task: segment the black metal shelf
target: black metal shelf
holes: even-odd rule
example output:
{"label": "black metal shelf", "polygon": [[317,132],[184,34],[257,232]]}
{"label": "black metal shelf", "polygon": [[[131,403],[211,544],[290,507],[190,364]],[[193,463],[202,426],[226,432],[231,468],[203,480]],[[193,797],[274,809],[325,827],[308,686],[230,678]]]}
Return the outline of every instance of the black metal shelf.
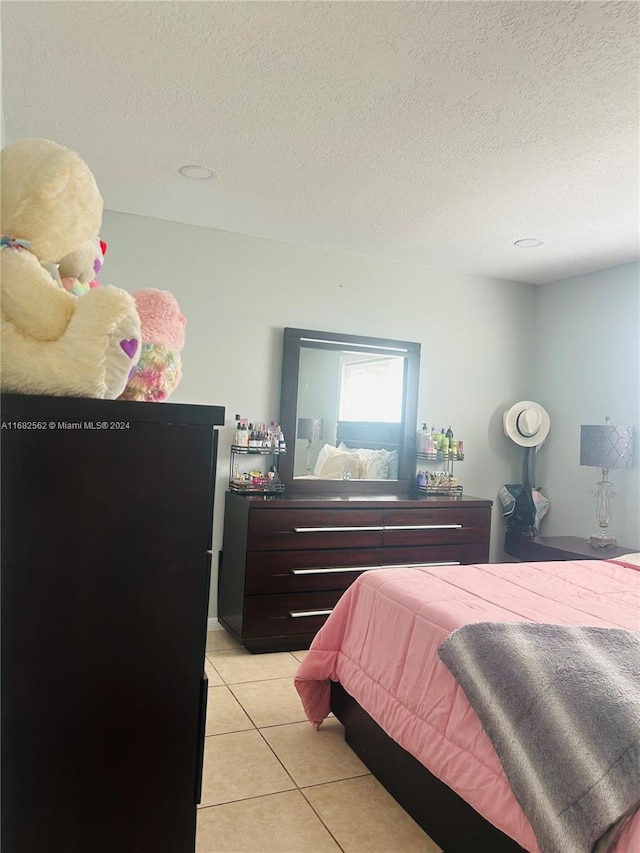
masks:
{"label": "black metal shelf", "polygon": [[[422,462],[441,466],[443,474],[448,478],[453,478],[453,471],[454,463],[460,461],[464,461],[464,454],[455,454],[445,453],[441,451],[439,454],[416,452],[416,462]],[[463,493],[463,486],[459,484],[453,485],[439,485],[429,486],[428,479],[429,475],[426,471],[427,482],[424,486],[418,481],[417,488],[418,492],[427,495],[457,497],[461,497]]]}
{"label": "black metal shelf", "polygon": [[281,494],[285,491],[285,486],[281,483],[262,487],[236,484],[232,482],[229,486],[229,490],[235,493],[243,495],[258,495]]}
{"label": "black metal shelf", "polygon": [[279,456],[286,455],[286,450],[275,449],[266,447],[260,448],[231,445],[231,453],[241,455],[270,455]]}
{"label": "black metal shelf", "polygon": [[463,493],[463,485],[457,485],[450,487],[437,487],[431,488],[427,487],[423,488],[418,486],[418,492],[423,494],[437,496],[443,496],[462,497]]}
{"label": "black metal shelf", "polygon": [[248,447],[232,445],[230,456],[229,490],[238,494],[247,495],[278,495],[283,493],[285,489],[284,484],[280,482],[278,474],[276,482],[266,479],[266,474],[261,474],[259,479],[265,482],[253,482],[250,474],[244,479],[238,476],[234,460],[236,456],[246,457],[250,456],[273,457],[273,467],[277,475],[279,457],[286,455],[286,449],[275,449],[271,447]]}
{"label": "black metal shelf", "polygon": [[464,461],[464,454],[456,454],[455,456],[447,453],[446,455],[435,455],[418,452],[415,456],[419,459],[432,462],[449,462]]}

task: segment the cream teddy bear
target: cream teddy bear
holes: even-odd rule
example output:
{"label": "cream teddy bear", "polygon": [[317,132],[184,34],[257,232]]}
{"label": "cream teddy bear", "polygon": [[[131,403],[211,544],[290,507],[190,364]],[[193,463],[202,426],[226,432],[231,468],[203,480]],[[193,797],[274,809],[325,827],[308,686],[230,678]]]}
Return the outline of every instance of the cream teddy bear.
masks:
{"label": "cream teddy bear", "polygon": [[79,248],[63,257],[57,264],[57,272],[54,276],[59,280],[62,287],[69,292],[75,295],[83,295],[91,289],[100,286],[96,277],[103,265],[106,252],[106,243],[97,238],[93,240],[86,240]]}
{"label": "cream teddy bear", "polygon": [[77,154],[49,140],[28,138],[3,148],[1,158],[2,186],[1,211],[2,249],[0,253],[1,343],[0,383],[3,391],[115,399],[121,394],[139,359],[141,337],[139,316],[132,296],[121,288],[101,286],[80,297],[63,290],[51,274],[58,261],[97,237],[101,224],[103,203],[92,173]]}

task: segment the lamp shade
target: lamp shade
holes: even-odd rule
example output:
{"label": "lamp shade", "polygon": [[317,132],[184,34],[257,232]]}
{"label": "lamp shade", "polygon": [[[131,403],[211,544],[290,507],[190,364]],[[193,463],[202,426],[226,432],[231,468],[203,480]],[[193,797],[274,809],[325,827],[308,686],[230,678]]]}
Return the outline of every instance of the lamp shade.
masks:
{"label": "lamp shade", "polygon": [[580,454],[580,465],[604,468],[633,468],[633,448],[634,428],[630,426],[617,426],[606,424],[608,425],[581,425]]}
{"label": "lamp shade", "polygon": [[319,418],[298,418],[298,425],[297,438],[302,439],[306,439],[310,441],[314,441],[322,439],[323,435],[323,419]]}

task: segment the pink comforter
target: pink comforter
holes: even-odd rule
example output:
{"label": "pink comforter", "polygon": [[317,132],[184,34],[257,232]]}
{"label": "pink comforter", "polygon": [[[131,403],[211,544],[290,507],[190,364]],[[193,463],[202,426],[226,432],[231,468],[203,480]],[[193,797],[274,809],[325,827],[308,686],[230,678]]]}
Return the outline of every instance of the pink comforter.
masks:
{"label": "pink comforter", "polygon": [[[329,712],[329,679],[339,681],[390,736],[497,827],[532,853],[541,851],[529,823],[513,795],[494,748],[458,684],[439,658],[436,650],[451,632],[466,623],[485,621],[525,621],[640,629],[640,573],[637,566],[610,561],[573,561],[381,570],[364,573],[344,593],[297,670],[295,682],[309,720],[317,727]],[[615,853],[640,853],[640,813],[635,813],[614,848]]]}

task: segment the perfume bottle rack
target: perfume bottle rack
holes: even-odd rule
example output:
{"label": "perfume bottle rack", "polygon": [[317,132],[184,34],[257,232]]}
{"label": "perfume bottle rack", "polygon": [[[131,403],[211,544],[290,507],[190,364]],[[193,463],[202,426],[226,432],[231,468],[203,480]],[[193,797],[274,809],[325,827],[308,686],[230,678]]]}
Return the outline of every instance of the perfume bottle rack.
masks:
{"label": "perfume bottle rack", "polygon": [[461,454],[457,453],[452,454],[447,451],[435,451],[437,452],[426,453],[418,452],[416,455],[418,459],[429,461],[447,462],[460,461],[464,461],[464,453]]}
{"label": "perfume bottle rack", "polygon": [[[282,494],[286,487],[277,479],[278,465],[278,460],[280,456],[286,455],[286,450],[266,447],[243,447],[232,444],[230,458],[229,490],[236,493],[246,495],[267,495]],[[273,456],[273,467],[276,473],[276,481],[269,478],[267,472],[256,475],[235,473],[237,456]]]}
{"label": "perfume bottle rack", "polygon": [[231,445],[231,450],[232,454],[243,455],[271,455],[275,456],[286,455],[286,451],[267,447],[247,447],[235,445]]}
{"label": "perfume bottle rack", "polygon": [[462,485],[450,486],[439,486],[431,487],[428,485],[424,487],[418,485],[418,492],[422,494],[447,497],[462,497],[463,493],[463,489]]}
{"label": "perfume bottle rack", "polygon": [[464,461],[464,454],[452,454],[439,452],[439,456],[432,453],[416,453],[417,462],[440,463],[441,471],[432,473],[425,472],[424,482],[418,474],[416,481],[418,492],[429,495],[439,496],[462,497],[463,493],[463,486],[458,484],[452,485],[448,483],[453,477],[453,461]]}

